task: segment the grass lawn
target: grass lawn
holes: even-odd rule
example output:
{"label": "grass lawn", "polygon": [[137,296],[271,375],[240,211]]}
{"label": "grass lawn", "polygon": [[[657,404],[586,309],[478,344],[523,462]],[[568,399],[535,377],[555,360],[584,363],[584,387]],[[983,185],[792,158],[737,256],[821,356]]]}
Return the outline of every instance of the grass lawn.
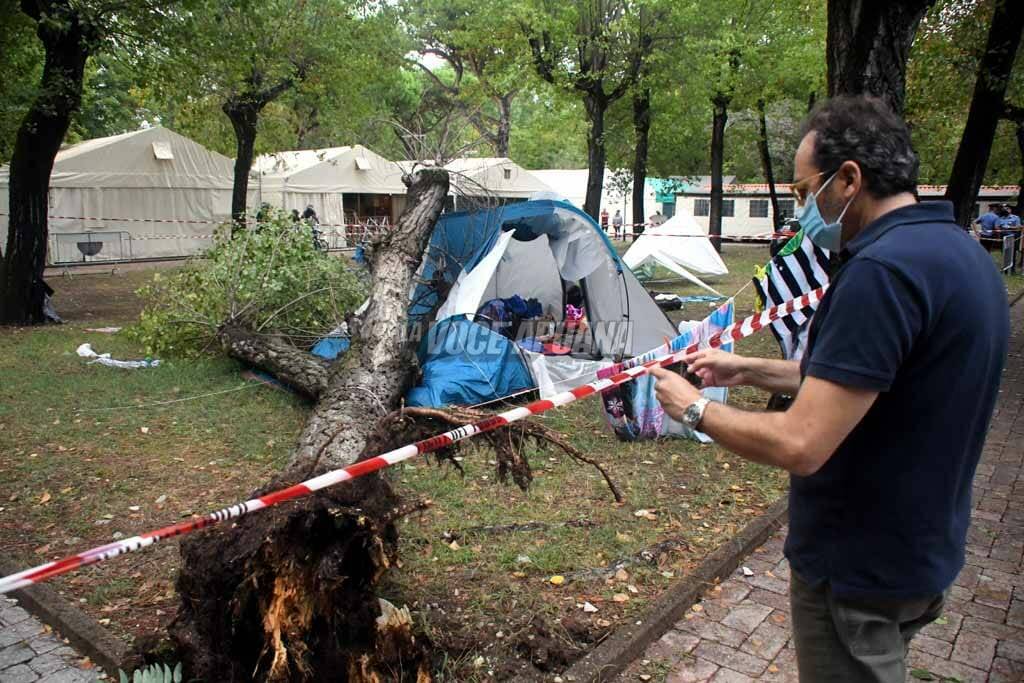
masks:
{"label": "grass lawn", "polygon": [[[419,622],[452,652],[451,679],[470,680],[487,674],[469,664],[482,654],[489,666],[525,649],[534,618],[543,618],[569,650],[581,646],[581,631],[598,640],[623,620],[629,619],[732,534],[785,492],[787,481],[782,473],[745,462],[716,446],[677,441],[619,443],[605,425],[597,401],[589,399],[539,417],[605,465],[627,498],[617,506],[598,474],[551,453],[530,453],[536,478],[528,493],[497,483],[490,453],[468,449],[462,453],[465,476],[425,460],[406,463],[388,472],[404,496],[431,498],[433,507],[401,522],[401,567],[389,573],[384,596],[412,606]],[[126,270],[119,275],[97,274],[52,279],[57,307],[70,321],[62,327],[0,330],[0,539],[7,558],[26,567],[242,500],[283,465],[309,408],[287,393],[242,380],[238,363],[219,356],[191,362],[167,358],[159,368],[128,371],[87,364],[74,351],[84,341],[116,358],[139,358],[143,351],[121,335],[90,332],[85,328],[129,324],[140,308],[132,291],[153,275],[151,270]],[[176,540],[54,580],[54,586],[126,641],[168,623],[176,606],[173,584],[178,561]],[[656,565],[637,566],[618,579],[568,581],[556,587],[550,577],[598,567],[669,539],[683,543]],[[724,255],[731,274],[708,283],[727,294],[737,291],[768,254],[765,246],[726,245]],[[737,344],[741,354],[777,355],[771,334],[763,332]],[[762,392],[742,388],[730,394],[732,404],[757,408],[767,399]],[[481,526],[543,522],[550,526],[527,532],[496,533]],[[692,304],[672,317],[698,319],[708,314],[708,304]],[[755,296],[749,287],[737,298],[737,316],[751,312]],[[652,288],[684,294],[702,293],[694,286],[660,282]],[[598,609],[590,614],[579,607],[586,601]],[[559,525],[582,521],[586,526]]]}

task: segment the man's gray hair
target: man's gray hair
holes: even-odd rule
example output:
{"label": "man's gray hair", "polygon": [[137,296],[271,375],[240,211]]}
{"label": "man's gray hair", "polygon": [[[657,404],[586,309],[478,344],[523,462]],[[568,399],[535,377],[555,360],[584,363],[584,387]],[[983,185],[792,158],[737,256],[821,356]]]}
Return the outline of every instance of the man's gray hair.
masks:
{"label": "man's gray hair", "polygon": [[837,96],[821,103],[809,115],[803,127],[803,135],[815,132],[813,159],[818,169],[826,173],[833,173],[846,161],[854,161],[859,165],[867,190],[876,197],[882,198],[905,192],[916,192],[920,160],[912,147],[910,132],[905,122],[877,98],[866,96]]}

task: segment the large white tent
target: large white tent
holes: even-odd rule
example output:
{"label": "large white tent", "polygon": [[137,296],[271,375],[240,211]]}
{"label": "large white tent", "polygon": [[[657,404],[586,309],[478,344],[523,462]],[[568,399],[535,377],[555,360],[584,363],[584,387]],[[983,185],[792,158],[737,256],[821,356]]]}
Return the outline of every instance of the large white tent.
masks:
{"label": "large white tent", "polygon": [[253,165],[256,206],[263,203],[289,211],[296,209],[301,213],[308,205],[312,205],[321,223],[337,226],[369,219],[394,222],[404,207],[406,188],[402,182],[403,171],[399,165],[360,145],[321,149],[279,152],[258,157]]}
{"label": "large white tent", "polygon": [[462,208],[458,203],[465,198],[481,201],[497,199],[499,203],[506,203],[510,200],[525,200],[539,192],[552,192],[553,189],[531,173],[508,158],[500,157],[474,157],[453,160],[444,166],[450,171],[452,188],[456,196],[456,208]]}
{"label": "large white tent", "polygon": [[728,269],[708,238],[706,229],[702,228],[693,217],[687,214],[677,214],[663,224],[648,228],[630,247],[623,256],[623,262],[634,270],[650,265],[659,265],[708,290],[717,293],[697,276],[718,276],[728,274]]}
{"label": "large white tent", "polygon": [[[207,248],[217,223],[229,220],[233,179],[233,161],[161,126],[83,142],[58,152],[50,179],[49,214],[49,262],[54,263],[187,256]],[[0,167],[0,238],[7,241],[9,166]]]}
{"label": "large white tent", "polygon": [[[529,172],[546,184],[558,195],[581,209],[585,202],[589,172],[587,169],[543,169]],[[615,187],[615,172],[611,169],[605,169],[601,208],[608,211],[609,216],[614,216],[616,210],[621,211],[625,224],[632,221],[632,200],[631,187],[626,189],[625,197],[619,188]],[[645,187],[644,202],[644,213],[645,221],[659,209],[654,189],[648,183]],[[609,231],[611,227],[609,219]]]}

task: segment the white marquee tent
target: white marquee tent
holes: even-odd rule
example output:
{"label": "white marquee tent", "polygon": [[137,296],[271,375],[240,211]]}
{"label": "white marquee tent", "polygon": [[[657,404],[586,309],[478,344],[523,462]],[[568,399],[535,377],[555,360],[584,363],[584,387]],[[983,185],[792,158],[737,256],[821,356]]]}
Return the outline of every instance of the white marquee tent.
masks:
{"label": "white marquee tent", "polygon": [[289,211],[296,209],[301,213],[308,205],[312,205],[321,223],[339,226],[352,220],[363,220],[367,218],[386,219],[393,224],[404,207],[406,188],[401,180],[403,172],[399,165],[360,145],[333,148],[279,152],[258,157],[253,164],[254,177],[249,187],[255,190],[255,205],[263,203]]}
{"label": "white marquee tent", "polygon": [[497,198],[501,204],[509,200],[525,200],[539,192],[549,192],[553,189],[531,173],[508,158],[498,157],[459,158],[446,164],[445,168],[451,172],[451,185],[457,199],[457,209],[459,200],[464,197],[482,200],[489,198]]}
{"label": "white marquee tent", "polygon": [[717,294],[713,289],[700,280],[698,276],[716,276],[728,274],[728,269],[708,238],[706,229],[702,228],[693,217],[687,214],[677,214],[663,224],[649,228],[633,243],[623,256],[623,262],[634,270],[649,265],[659,265],[704,288]]}
{"label": "white marquee tent", "polygon": [[[585,169],[543,169],[529,172],[549,186],[554,192],[579,208],[584,208],[589,171]],[[617,210],[621,211],[626,223],[632,221],[632,199],[631,190],[627,189],[627,195],[623,197],[618,189],[613,186],[613,169],[605,169],[601,208],[607,210],[611,218]],[[644,212],[645,220],[655,213],[659,208],[653,188],[648,184],[645,188],[644,203]]]}
{"label": "white marquee tent", "polygon": [[[192,255],[209,246],[215,225],[229,219],[233,181],[233,161],[165,128],[155,127],[124,134],[85,141],[59,151],[53,167],[49,203],[50,263],[169,257]],[[7,242],[9,167],[0,167],[0,239]]]}

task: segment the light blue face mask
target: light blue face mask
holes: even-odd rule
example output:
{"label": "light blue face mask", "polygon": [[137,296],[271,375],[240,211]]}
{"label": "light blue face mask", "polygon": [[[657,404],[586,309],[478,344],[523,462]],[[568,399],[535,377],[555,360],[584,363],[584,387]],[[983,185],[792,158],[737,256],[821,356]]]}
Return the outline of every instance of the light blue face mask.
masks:
{"label": "light blue face mask", "polygon": [[816,245],[831,252],[839,252],[841,245],[842,227],[841,220],[852,203],[853,197],[846,205],[835,222],[826,223],[820,212],[817,203],[817,199],[838,172],[836,172],[821,186],[817,192],[809,194],[802,207],[798,211],[796,217],[806,236]]}

